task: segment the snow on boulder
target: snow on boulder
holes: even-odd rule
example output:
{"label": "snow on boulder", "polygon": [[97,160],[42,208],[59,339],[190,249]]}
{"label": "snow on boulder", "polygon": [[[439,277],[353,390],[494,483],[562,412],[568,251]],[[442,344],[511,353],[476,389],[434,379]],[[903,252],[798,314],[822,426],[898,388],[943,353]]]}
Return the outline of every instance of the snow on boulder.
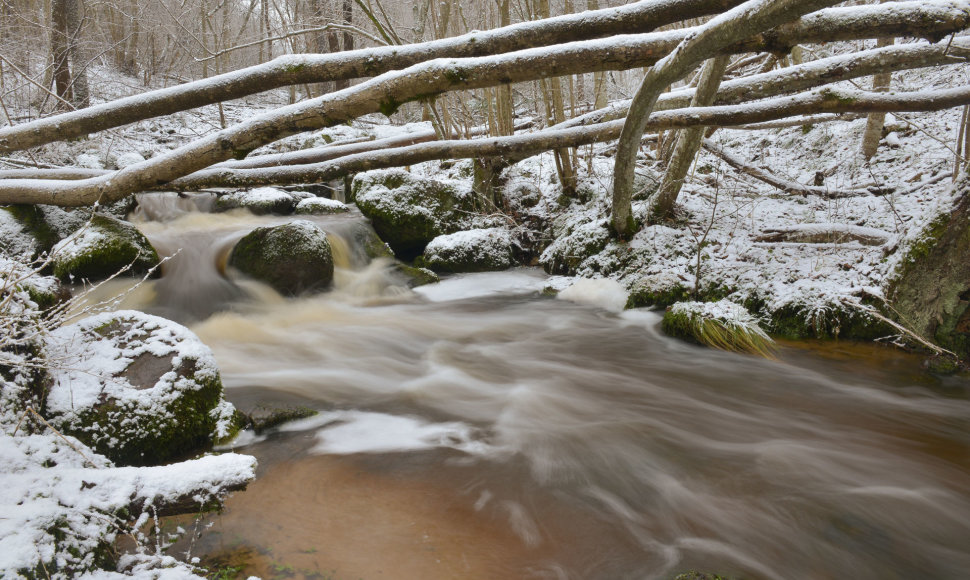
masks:
{"label": "snow on boulder", "polygon": [[374,229],[381,238],[390,245],[397,256],[407,261],[422,253],[429,242],[438,236],[455,232],[461,229],[475,209],[475,194],[469,189],[461,189],[458,185],[415,176],[403,170],[393,169],[367,172],[357,175],[353,182],[352,191],[358,207],[365,216],[370,219]]}
{"label": "snow on boulder", "polygon": [[99,314],[55,330],[46,345],[47,359],[51,364],[51,385],[45,407],[46,416],[56,428],[77,438],[118,464],[127,465],[155,464],[201,451],[234,433],[234,407],[224,399],[218,368],[211,351],[187,328],[165,319],[135,311],[119,311]]}
{"label": "snow on boulder", "polygon": [[292,214],[298,201],[287,192],[273,187],[261,187],[254,189],[234,192],[220,196],[216,201],[214,211],[219,212],[239,208],[245,208],[257,215],[275,214],[284,215]]}
{"label": "snow on boulder", "polygon": [[159,263],[159,256],[146,237],[133,225],[117,218],[102,214],[93,214],[89,223],[70,236],[57,243],[53,248],[51,254],[54,275],[65,281],[84,279],[91,280],[105,279],[125,269],[130,274],[143,274]]}
{"label": "snow on boulder", "polygon": [[341,213],[348,212],[349,209],[347,205],[339,201],[331,199],[316,197],[302,199],[296,206],[295,213],[301,215],[317,215]]}
{"label": "snow on boulder", "polygon": [[436,237],[426,246],[422,264],[434,271],[450,273],[494,271],[507,269],[514,264],[513,253],[513,242],[508,230],[501,228],[489,228],[462,231]]}
{"label": "snow on boulder", "polygon": [[282,294],[291,296],[307,292],[324,290],[332,284],[334,269],[333,252],[326,233],[315,224],[306,220],[298,220],[277,226],[257,228],[242,238],[232,250],[228,264],[243,273],[268,284]]}

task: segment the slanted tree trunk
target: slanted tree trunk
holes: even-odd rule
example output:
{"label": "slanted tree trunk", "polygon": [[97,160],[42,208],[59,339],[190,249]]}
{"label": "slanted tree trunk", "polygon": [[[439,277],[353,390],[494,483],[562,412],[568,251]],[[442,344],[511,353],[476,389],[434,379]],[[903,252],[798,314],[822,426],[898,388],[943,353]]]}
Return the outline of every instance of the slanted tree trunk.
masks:
{"label": "slanted tree trunk", "polygon": [[[706,127],[700,126],[683,130],[679,132],[672,156],[656,193],[651,201],[650,212],[650,219],[660,222],[672,216],[674,207],[685,178],[701,146]],[[700,76],[694,96],[691,103],[691,107],[702,107],[711,105],[715,97],[729,59],[727,55],[720,55],[706,62]]]}
{"label": "slanted tree trunk", "polygon": [[[672,0],[664,3],[644,2],[621,7],[514,26],[515,33],[502,29],[414,45],[367,49],[344,55],[292,55],[225,75],[118,100],[84,110],[0,129],[0,154],[76,137],[137,121],[237,98],[288,85],[376,75],[434,58],[475,56],[493,54],[643,28],[649,28],[662,22],[660,17],[682,19],[684,10],[708,6],[716,0]],[[735,53],[783,51],[798,43],[829,42],[879,36],[908,36],[940,38],[970,25],[970,1],[956,0],[950,3],[899,2],[889,11],[876,6],[857,6],[846,9],[835,8],[821,11],[797,23],[780,27],[768,35],[759,35],[724,50]],[[596,63],[573,67],[579,71],[618,70],[635,66],[649,66],[697,28],[639,37],[616,48],[617,59],[594,49]],[[626,44],[637,46],[638,58],[631,59]],[[577,55],[576,59],[586,59],[588,55]]]}
{"label": "slanted tree trunk", "polygon": [[902,325],[924,338],[956,353],[965,360],[970,354],[970,260],[966,260],[970,252],[970,175],[965,170],[953,187],[959,196],[952,210],[942,215],[924,229],[923,236],[910,247],[898,270],[898,276],[890,285],[887,296]]}
{"label": "slanted tree trunk", "polygon": [[660,94],[667,86],[682,78],[700,62],[719,52],[725,47],[816,10],[837,3],[833,0],[752,0],[704,24],[687,38],[670,54],[655,65],[648,71],[640,88],[631,103],[629,113],[618,143],[614,170],[611,226],[619,238],[627,240],[638,229],[632,214],[632,201],[637,151],[649,117]]}

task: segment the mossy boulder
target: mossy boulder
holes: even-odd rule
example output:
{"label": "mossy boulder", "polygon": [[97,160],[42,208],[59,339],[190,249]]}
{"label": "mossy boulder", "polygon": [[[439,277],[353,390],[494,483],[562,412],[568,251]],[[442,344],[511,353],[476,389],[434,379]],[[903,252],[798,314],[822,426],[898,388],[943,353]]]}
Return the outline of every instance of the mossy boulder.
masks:
{"label": "mossy boulder", "polygon": [[345,204],[339,201],[331,199],[319,197],[312,197],[300,200],[295,209],[296,215],[323,215],[345,213],[349,211],[349,207]]}
{"label": "mossy boulder", "polygon": [[689,301],[692,290],[688,287],[688,282],[677,275],[668,271],[653,275],[645,276],[636,280],[632,285],[628,299],[627,308],[640,308],[644,307],[665,308],[679,302]]}
{"label": "mossy boulder", "polygon": [[91,280],[100,280],[105,279],[123,270],[132,275],[144,274],[159,263],[159,256],[146,237],[132,224],[111,216],[100,214],[93,214],[88,224],[70,236],[57,243],[51,251],[54,276],[65,281],[84,279]]}
{"label": "mossy boulder", "polygon": [[239,208],[244,208],[257,215],[275,214],[280,215],[288,215],[294,212],[298,201],[294,196],[280,189],[269,187],[262,187],[249,190],[239,191],[226,194],[219,197],[214,204],[213,211],[221,212]]}
{"label": "mossy boulder", "polygon": [[74,436],[119,465],[144,465],[161,463],[205,450],[215,442],[232,437],[235,427],[234,408],[224,398],[220,377],[212,352],[191,331],[169,320],[135,311],[119,311],[96,315],[54,331],[46,347],[48,359],[57,363],[52,370],[52,384],[46,400],[45,414],[56,428]]}
{"label": "mossy boulder", "polygon": [[742,306],[726,300],[715,302],[679,302],[668,308],[665,313],[662,322],[662,330],[670,336],[703,345],[729,351],[749,353],[767,357],[771,356],[774,344],[772,340],[760,327],[757,319]]}
{"label": "mossy boulder", "polygon": [[611,240],[611,236],[607,220],[590,215],[577,215],[566,214],[553,222],[552,234],[555,239],[541,254],[539,261],[543,268],[550,274],[575,275],[582,264],[591,257],[603,251]]}
{"label": "mossy boulder", "polygon": [[[138,205],[135,196],[128,196],[112,204],[96,206],[95,211],[90,208],[64,208],[56,206],[37,204],[8,205],[0,207],[0,212],[6,216],[0,214],[0,230],[3,230],[3,217],[8,216],[20,224],[22,232],[33,238],[33,256],[52,249],[55,244],[68,237],[85,225],[93,214],[105,214],[122,220]],[[4,231],[5,239],[10,239]]]}
{"label": "mossy boulder", "polygon": [[489,228],[462,231],[436,237],[427,245],[421,263],[432,271],[449,273],[496,271],[507,269],[513,265],[513,241],[508,230],[501,228]]}
{"label": "mossy boulder", "polygon": [[360,174],[353,180],[352,191],[359,209],[369,219],[380,238],[387,242],[399,258],[409,261],[422,253],[429,242],[438,236],[460,231],[476,209],[476,198],[474,193],[451,184],[415,176],[403,170],[384,170]]}
{"label": "mossy boulder", "polygon": [[283,295],[292,296],[308,292],[320,291],[329,287],[333,281],[334,265],[333,252],[325,232],[313,223],[305,220],[298,220],[277,226],[257,228],[242,238],[230,253],[229,264],[243,273],[268,284]]}
{"label": "mossy boulder", "polygon": [[940,215],[925,227],[919,235],[905,246],[894,278],[888,286],[886,293],[900,321],[915,333],[957,354],[962,358],[970,360],[970,260],[966,259],[970,251],[970,174],[963,172],[954,186],[956,201],[952,208]]}

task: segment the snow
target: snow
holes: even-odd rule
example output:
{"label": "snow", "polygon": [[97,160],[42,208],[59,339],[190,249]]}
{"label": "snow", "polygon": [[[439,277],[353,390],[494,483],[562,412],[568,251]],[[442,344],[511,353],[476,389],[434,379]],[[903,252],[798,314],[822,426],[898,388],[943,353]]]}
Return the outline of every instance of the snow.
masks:
{"label": "snow", "polygon": [[296,213],[335,213],[348,211],[348,206],[342,202],[332,199],[316,197],[303,199],[296,205]]}
{"label": "snow", "polygon": [[[59,559],[62,563],[83,568],[89,565],[100,543],[111,543],[126,526],[123,520],[114,521],[106,515],[128,507],[138,499],[149,504],[169,501],[198,490],[200,503],[219,496],[219,486],[243,484],[253,478],[255,467],[255,458],[234,454],[211,456],[160,467],[112,467],[108,461],[72,438],[61,439],[51,434],[27,435],[22,432],[18,435],[0,434],[0,461],[4,466],[0,479],[0,577],[19,577],[18,570],[35,568],[41,562]],[[148,574],[147,562],[154,568],[160,563],[177,566],[170,572],[184,578],[198,578],[187,565],[148,551],[143,532],[132,530],[142,546],[143,572]],[[60,571],[51,573],[51,578],[76,577]],[[72,557],[65,552],[69,546],[81,555]],[[56,529],[65,536],[58,540],[51,532]],[[112,576],[99,573],[84,577],[96,578]]]}
{"label": "snow", "polygon": [[767,339],[767,334],[760,328],[758,319],[742,306],[728,300],[721,300],[716,302],[679,302],[670,307],[671,314],[682,314],[692,318],[698,316],[704,319],[718,320],[728,326],[746,330]]}

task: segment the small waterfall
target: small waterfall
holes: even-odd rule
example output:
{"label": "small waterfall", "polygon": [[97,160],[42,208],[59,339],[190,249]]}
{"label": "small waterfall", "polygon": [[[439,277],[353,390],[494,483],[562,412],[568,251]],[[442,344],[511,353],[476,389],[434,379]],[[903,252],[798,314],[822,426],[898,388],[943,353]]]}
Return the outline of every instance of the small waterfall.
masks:
{"label": "small waterfall", "polygon": [[[257,216],[243,209],[220,213],[210,213],[215,201],[214,194],[197,194],[149,193],[138,196],[139,205],[130,217],[146,235],[164,261],[161,279],[143,282],[149,289],[133,294],[125,305],[185,323],[204,320],[218,312],[283,301],[271,288],[241,275],[228,267],[229,256],[238,240],[256,227],[279,225],[298,218],[287,216]],[[359,214],[298,217],[316,222],[326,233],[331,246],[335,266],[334,299],[345,301],[365,301],[391,294],[400,297],[400,292],[387,289],[396,285],[387,274],[388,262],[370,263],[363,244],[368,235],[373,235],[369,225]],[[117,286],[111,285],[108,291],[118,292]]]}

